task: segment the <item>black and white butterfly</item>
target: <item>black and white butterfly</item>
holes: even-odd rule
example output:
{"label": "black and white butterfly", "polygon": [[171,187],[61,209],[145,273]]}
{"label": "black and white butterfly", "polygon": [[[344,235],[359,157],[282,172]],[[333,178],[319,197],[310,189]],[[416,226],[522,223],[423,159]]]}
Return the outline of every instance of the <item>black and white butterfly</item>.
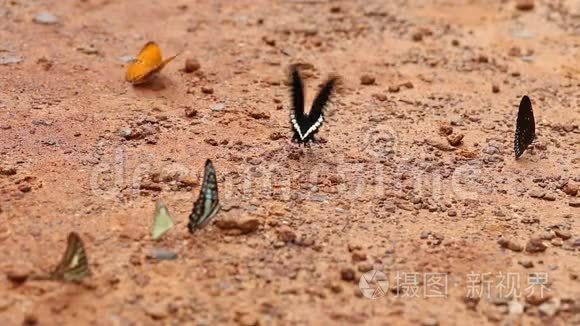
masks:
{"label": "black and white butterfly", "polygon": [[82,240],[77,233],[71,232],[68,236],[66,250],[60,262],[53,271],[48,274],[33,276],[32,278],[36,280],[51,280],[67,282],[78,282],[91,275],[87,257]]}
{"label": "black and white butterfly", "polygon": [[332,76],[325,82],[315,99],[309,113],[305,115],[304,108],[304,85],[297,66],[293,65],[291,68],[291,88],[292,103],[293,107],[291,113],[291,123],[294,133],[292,140],[301,144],[314,140],[314,135],[318,132],[324,121],[324,112],[327,105],[334,92],[338,82],[338,77]]}
{"label": "black and white butterfly", "polygon": [[211,220],[216,215],[220,208],[218,193],[218,187],[216,173],[211,160],[208,159],[205,164],[204,176],[203,181],[198,199],[194,203],[193,209],[189,217],[188,229],[192,234],[196,229],[201,227]]}
{"label": "black and white butterfly", "polygon": [[535,121],[533,113],[532,106],[529,96],[523,96],[519,106],[514,142],[514,146],[515,156],[517,160],[534,140],[535,138]]}

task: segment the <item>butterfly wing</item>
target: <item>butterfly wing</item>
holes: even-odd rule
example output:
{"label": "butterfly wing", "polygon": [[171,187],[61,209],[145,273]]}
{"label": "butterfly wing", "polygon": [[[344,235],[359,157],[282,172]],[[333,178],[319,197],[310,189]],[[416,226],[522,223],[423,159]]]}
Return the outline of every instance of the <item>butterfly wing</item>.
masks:
{"label": "butterfly wing", "polygon": [[206,224],[220,209],[217,179],[215,171],[212,162],[208,159],[205,164],[204,177],[199,196],[194,205],[192,212],[189,217],[188,230],[193,233],[194,230]]}
{"label": "butterfly wing", "polygon": [[176,58],[179,54],[179,53],[166,59],[162,61],[156,69],[156,71],[160,71],[162,69],[170,62]]}
{"label": "butterfly wing", "polygon": [[176,56],[171,57],[165,60],[162,59],[162,55],[160,47],[154,42],[148,42],[141,50],[136,60],[129,65],[126,75],[126,80],[134,84],[140,84],[148,81],[149,77],[159,71],[168,63],[173,60]]}
{"label": "butterfly wing", "polygon": [[171,57],[162,61],[158,66],[150,71],[147,75],[142,78],[143,82],[149,81],[148,80],[149,78],[156,73],[162,70],[165,66],[166,65],[178,56],[179,55],[175,55]]}
{"label": "butterfly wing", "polygon": [[531,102],[528,96],[524,96],[521,101],[519,107],[515,133],[514,146],[515,156],[517,160],[521,156],[528,146],[532,143],[535,138],[535,121],[533,113],[532,106]]}
{"label": "butterfly wing", "polygon": [[66,250],[60,262],[51,274],[51,279],[68,282],[73,281],[79,281],[91,274],[89,268],[87,256],[84,247],[83,243],[79,236],[75,232],[71,232],[68,237]]}
{"label": "butterfly wing", "polygon": [[166,206],[162,202],[158,201],[156,204],[156,208],[155,212],[154,223],[152,233],[152,239],[157,240],[163,236],[164,234],[172,228],[174,224],[170,214]]}
{"label": "butterfly wing", "polygon": [[329,101],[333,94],[336,87],[338,81],[337,77],[333,76],[326,81],[323,85],[317,96],[314,101],[311,109],[308,115],[308,127],[303,134],[304,138],[312,138],[322,125],[324,121],[324,111],[329,102]]}
{"label": "butterfly wing", "polygon": [[294,139],[299,141],[304,138],[302,129],[306,122],[306,118],[304,114],[304,88],[302,80],[297,66],[293,65],[291,68],[291,86],[292,108],[290,116],[291,122],[292,127],[294,131]]}
{"label": "butterfly wing", "polygon": [[142,62],[149,66],[155,66],[159,65],[162,61],[162,54],[159,45],[154,42],[150,41],[150,42],[146,43],[144,47],[141,50],[137,59]]}

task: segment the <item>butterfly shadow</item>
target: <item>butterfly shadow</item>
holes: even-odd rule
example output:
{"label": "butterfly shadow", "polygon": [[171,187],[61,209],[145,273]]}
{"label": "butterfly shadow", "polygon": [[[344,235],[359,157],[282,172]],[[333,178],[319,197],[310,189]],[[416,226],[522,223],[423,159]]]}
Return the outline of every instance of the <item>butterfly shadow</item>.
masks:
{"label": "butterfly shadow", "polygon": [[316,138],[306,143],[300,143],[292,140],[287,142],[282,148],[286,156],[290,159],[295,161],[299,161],[305,163],[311,163],[316,164],[320,158],[326,156],[323,145],[327,143],[327,140],[323,138]]}
{"label": "butterfly shadow", "polygon": [[516,159],[514,161],[518,164],[534,163],[538,161],[539,153],[537,149],[535,147],[533,143],[526,149],[526,152]]}
{"label": "butterfly shadow", "polygon": [[173,84],[170,79],[160,74],[155,74],[150,79],[143,83],[134,85],[133,86],[136,92],[144,94],[148,91],[153,91],[157,92],[162,91],[168,88]]}

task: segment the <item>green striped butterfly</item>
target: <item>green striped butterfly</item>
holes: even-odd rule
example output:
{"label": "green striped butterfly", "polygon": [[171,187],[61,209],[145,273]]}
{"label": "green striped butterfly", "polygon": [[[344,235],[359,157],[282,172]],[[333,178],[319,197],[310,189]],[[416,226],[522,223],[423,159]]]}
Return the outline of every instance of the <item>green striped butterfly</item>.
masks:
{"label": "green striped butterfly", "polygon": [[82,279],[91,275],[87,257],[83,243],[78,234],[72,231],[68,236],[68,237],[66,250],[60,262],[56,267],[54,271],[50,273],[48,278],[52,280],[56,280],[68,282],[76,282],[82,280]]}
{"label": "green striped butterfly", "polygon": [[188,229],[192,233],[198,228],[202,227],[204,225],[216,215],[220,208],[218,193],[218,188],[215,170],[211,161],[208,159],[205,164],[205,168],[203,181],[199,196],[194,204],[192,212],[189,217]]}

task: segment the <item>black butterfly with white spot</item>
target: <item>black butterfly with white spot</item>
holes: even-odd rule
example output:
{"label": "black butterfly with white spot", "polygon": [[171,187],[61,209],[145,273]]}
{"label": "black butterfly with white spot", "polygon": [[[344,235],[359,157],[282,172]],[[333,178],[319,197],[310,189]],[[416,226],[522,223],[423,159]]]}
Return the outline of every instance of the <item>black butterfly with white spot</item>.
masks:
{"label": "black butterfly with white spot", "polygon": [[517,160],[534,140],[535,138],[535,121],[533,113],[532,106],[529,96],[523,96],[519,106],[515,135],[514,144],[515,156]]}
{"label": "black butterfly with white spot", "polygon": [[291,124],[294,132],[293,141],[303,144],[314,140],[314,135],[318,132],[324,121],[324,112],[326,107],[336,88],[339,78],[336,76],[331,76],[323,85],[315,99],[309,113],[305,115],[304,108],[304,88],[302,79],[297,66],[293,65],[291,68],[291,88],[292,103],[293,107],[291,113]]}
{"label": "black butterfly with white spot", "polygon": [[216,215],[220,208],[217,179],[215,170],[211,161],[208,159],[205,164],[204,177],[199,196],[194,205],[192,212],[189,217],[188,229],[192,234],[196,229],[201,227],[211,220]]}

